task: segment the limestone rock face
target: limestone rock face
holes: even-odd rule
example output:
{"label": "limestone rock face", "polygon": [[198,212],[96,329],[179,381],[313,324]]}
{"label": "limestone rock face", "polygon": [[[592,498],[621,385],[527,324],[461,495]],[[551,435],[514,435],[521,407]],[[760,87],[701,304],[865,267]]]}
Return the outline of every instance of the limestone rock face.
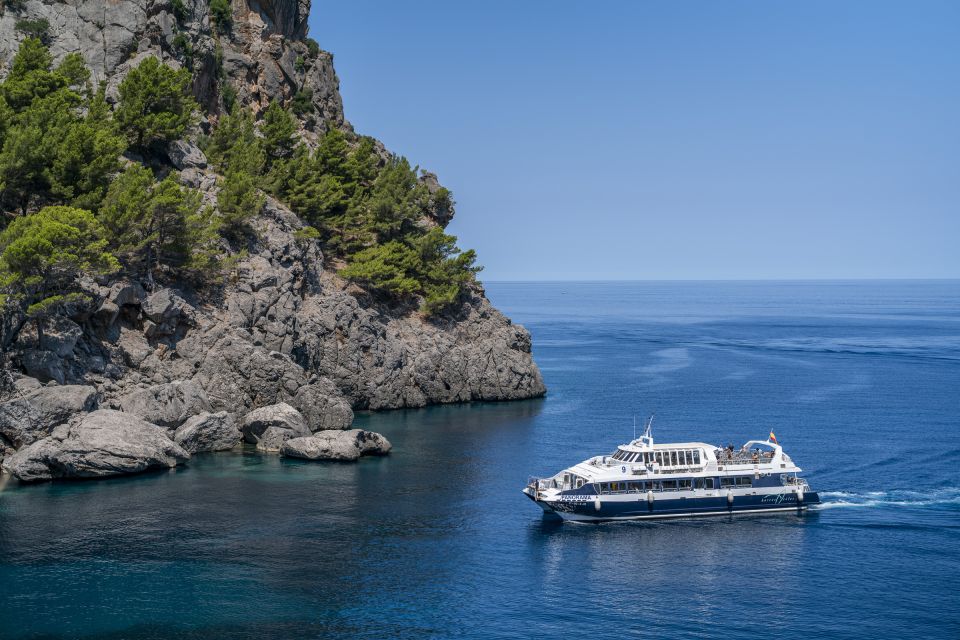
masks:
{"label": "limestone rock face", "polygon": [[244,416],[241,425],[243,436],[247,443],[257,444],[267,435],[270,447],[282,440],[282,432],[286,432],[291,437],[305,436],[311,433],[303,416],[294,408],[285,402],[256,409]]}
{"label": "limestone rock face", "polygon": [[204,413],[191,417],[178,428],[173,436],[174,441],[190,454],[205,452],[229,450],[239,444],[242,438],[242,434],[232,416],[225,411],[214,413]]}
{"label": "limestone rock face", "polygon": [[[200,103],[209,109],[217,107],[224,83],[231,85],[242,103],[265,109],[273,97],[288,102],[298,91],[311,94],[316,116],[305,124],[307,131],[322,130],[328,122],[347,127],[331,54],[324,51],[312,51],[305,42],[310,0],[232,0],[233,24],[230,33],[216,38],[207,0],[183,0],[185,15],[176,17],[172,0],[66,0],[62,1],[24,0],[15,8],[10,2],[0,16],[0,73],[4,74],[25,35],[15,27],[20,19],[46,19],[49,24],[47,39],[56,63],[69,53],[80,52],[91,69],[94,85],[106,85],[108,100],[118,99],[118,86],[127,73],[147,56],[156,56],[172,67],[192,66],[194,74],[193,93]],[[189,58],[182,45],[184,37],[189,45]]]}
{"label": "limestone rock face", "polygon": [[328,460],[351,461],[365,455],[386,455],[392,448],[391,443],[382,435],[374,432],[357,429],[350,430],[327,430],[318,432],[310,436],[291,439],[282,444],[281,452],[283,456],[313,460]]}
{"label": "limestone rock face", "polygon": [[127,413],[111,410],[99,410],[88,414],[76,424],[59,426],[50,436],[37,441],[5,459],[4,470],[27,482],[60,478],[92,478],[137,473],[152,469],[173,467],[186,461],[191,455],[171,440],[163,429]]}
{"label": "limestone rock face", "polygon": [[178,381],[170,383],[158,385],[133,392],[121,398],[120,403],[123,411],[130,413],[156,425],[175,429],[191,417],[210,410],[210,403],[204,390],[197,383],[190,381]]}
{"label": "limestone rock face", "polygon": [[19,397],[14,398],[0,404],[0,435],[16,448],[20,448],[48,435],[54,427],[64,423],[77,414],[89,411],[93,408],[97,393],[94,387],[83,385],[56,385],[39,387]]}

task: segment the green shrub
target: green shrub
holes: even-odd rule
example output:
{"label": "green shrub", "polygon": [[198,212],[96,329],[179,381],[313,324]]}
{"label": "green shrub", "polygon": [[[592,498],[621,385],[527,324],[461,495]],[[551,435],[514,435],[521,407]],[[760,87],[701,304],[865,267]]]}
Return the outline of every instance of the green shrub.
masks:
{"label": "green shrub", "polygon": [[229,33],[232,26],[232,9],[230,0],[211,0],[209,5],[210,13],[210,17],[215,26],[218,33],[223,34]]}
{"label": "green shrub", "polygon": [[236,105],[237,93],[236,89],[228,82],[224,81],[221,85],[220,94],[224,112],[228,113],[232,111]]}
{"label": "green shrub", "polygon": [[179,23],[183,23],[188,18],[188,11],[183,0],[172,0],[171,5],[173,14]]}
{"label": "green shrub", "polygon": [[173,47],[181,53],[188,68],[193,68],[193,52],[194,54],[192,43],[186,35],[182,33],[178,33],[173,40]]}
{"label": "green shrub", "polygon": [[29,37],[36,38],[44,42],[48,39],[49,23],[47,19],[42,18],[36,19],[24,19],[18,20],[15,24],[15,28]]}
{"label": "green shrub", "polygon": [[301,116],[308,114],[313,113],[314,109],[313,100],[313,89],[305,88],[298,91],[294,96],[291,102],[291,109],[296,115]]}

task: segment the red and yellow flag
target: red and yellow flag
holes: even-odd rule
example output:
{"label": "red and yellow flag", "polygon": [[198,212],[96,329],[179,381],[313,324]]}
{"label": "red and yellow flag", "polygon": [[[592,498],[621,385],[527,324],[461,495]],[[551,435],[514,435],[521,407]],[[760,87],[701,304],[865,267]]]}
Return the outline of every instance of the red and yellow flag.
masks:
{"label": "red and yellow flag", "polygon": [[775,443],[773,444],[778,444],[777,438],[776,437],[773,431],[771,430],[769,434],[768,441]]}

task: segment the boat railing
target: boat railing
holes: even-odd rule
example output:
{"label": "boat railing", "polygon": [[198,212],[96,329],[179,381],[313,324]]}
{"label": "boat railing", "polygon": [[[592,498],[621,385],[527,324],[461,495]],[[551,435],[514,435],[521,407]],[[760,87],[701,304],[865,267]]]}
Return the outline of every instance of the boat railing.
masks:
{"label": "boat railing", "polygon": [[762,464],[772,462],[773,456],[765,454],[755,455],[751,452],[741,452],[737,451],[731,455],[721,452],[716,455],[717,463],[722,465],[745,464]]}

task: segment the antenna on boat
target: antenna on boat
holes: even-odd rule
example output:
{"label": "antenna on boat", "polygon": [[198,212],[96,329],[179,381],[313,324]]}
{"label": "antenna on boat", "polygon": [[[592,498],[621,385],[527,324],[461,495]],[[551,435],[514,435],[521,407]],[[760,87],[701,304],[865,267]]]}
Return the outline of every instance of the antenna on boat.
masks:
{"label": "antenna on boat", "polygon": [[649,438],[651,435],[652,426],[655,414],[651,414],[647,422],[645,429],[644,436]]}
{"label": "antenna on boat", "polygon": [[636,416],[634,413],[633,420],[633,440],[636,440]]}

